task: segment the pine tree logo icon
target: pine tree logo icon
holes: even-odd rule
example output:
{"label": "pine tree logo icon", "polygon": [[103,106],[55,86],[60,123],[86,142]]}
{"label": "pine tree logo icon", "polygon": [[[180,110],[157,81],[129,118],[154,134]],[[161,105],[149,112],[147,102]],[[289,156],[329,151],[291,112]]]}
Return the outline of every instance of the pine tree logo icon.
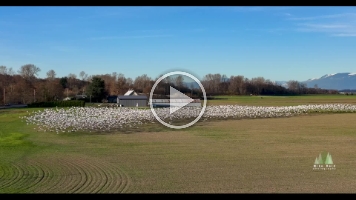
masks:
{"label": "pine tree logo icon", "polygon": [[333,165],[333,163],[331,155],[328,153],[326,158],[325,163],[327,165]]}
{"label": "pine tree logo icon", "polygon": [[318,157],[316,157],[313,168],[313,170],[334,170],[336,169],[336,165],[334,165],[331,154],[328,152],[322,152],[324,153],[320,153]]}

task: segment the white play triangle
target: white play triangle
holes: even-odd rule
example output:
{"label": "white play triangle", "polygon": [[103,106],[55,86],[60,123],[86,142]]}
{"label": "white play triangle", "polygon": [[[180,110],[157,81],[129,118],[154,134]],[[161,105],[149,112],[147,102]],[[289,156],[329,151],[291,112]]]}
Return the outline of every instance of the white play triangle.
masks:
{"label": "white play triangle", "polygon": [[190,103],[194,101],[193,99],[182,93],[174,88],[170,86],[170,114],[171,114],[183,107]]}

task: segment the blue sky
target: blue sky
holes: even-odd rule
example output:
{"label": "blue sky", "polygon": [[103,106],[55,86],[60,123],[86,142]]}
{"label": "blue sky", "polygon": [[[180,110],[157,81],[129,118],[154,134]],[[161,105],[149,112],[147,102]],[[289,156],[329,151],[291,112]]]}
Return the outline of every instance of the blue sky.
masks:
{"label": "blue sky", "polygon": [[301,81],[339,72],[356,72],[356,7],[235,7],[231,6],[221,7],[206,6],[198,7],[179,6],[165,7],[139,6],[131,7],[59,7],[0,7],[0,65],[4,65],[17,71],[24,64],[34,64],[41,69],[39,76],[44,78],[47,71],[54,69],[58,78],[72,73],[78,76],[81,70],[90,75],[120,73],[132,78],[145,74],[153,78],[165,73],[178,70],[189,72],[201,80],[207,73],[218,73],[228,75],[242,75],[248,78],[261,76],[272,81],[296,80]]}

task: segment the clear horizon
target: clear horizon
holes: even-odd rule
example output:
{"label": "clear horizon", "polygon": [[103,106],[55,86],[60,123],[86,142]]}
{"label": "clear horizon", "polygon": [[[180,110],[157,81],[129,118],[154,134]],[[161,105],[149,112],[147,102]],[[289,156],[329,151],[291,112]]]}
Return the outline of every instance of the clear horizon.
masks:
{"label": "clear horizon", "polygon": [[228,77],[239,75],[249,78],[262,77],[274,81],[283,81],[294,80],[303,81],[314,78],[319,78],[325,74],[344,73],[356,73],[354,57],[356,48],[356,7],[326,6],[314,7],[281,7],[255,6],[251,7],[223,6],[169,6],[107,6],[80,6],[54,6],[50,7],[42,6],[2,6],[0,10],[0,64],[17,71],[22,65],[33,64],[40,68],[39,78],[44,78],[49,70],[53,69],[60,78],[72,73],[78,76],[81,71],[85,71],[88,75],[110,74],[114,72],[121,73],[133,79],[144,74],[154,79],[163,74],[173,71],[186,71],[201,80],[204,75],[219,73]]}

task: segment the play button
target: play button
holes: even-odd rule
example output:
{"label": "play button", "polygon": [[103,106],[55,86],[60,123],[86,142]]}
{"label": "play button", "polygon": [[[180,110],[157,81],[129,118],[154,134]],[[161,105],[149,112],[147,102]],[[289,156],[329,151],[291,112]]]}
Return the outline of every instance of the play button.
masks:
{"label": "play button", "polygon": [[[197,78],[190,74],[185,72],[179,71],[174,71],[176,72],[171,72],[164,75],[157,79],[157,80],[152,87],[150,94],[149,101],[150,108],[155,118],[162,124],[170,128],[179,129],[186,128],[196,123],[203,115],[206,108],[206,103],[207,101],[205,89],[201,83]],[[201,105],[200,99],[193,99],[175,88],[169,85],[169,99],[165,98],[161,99],[153,99],[153,94],[157,86],[161,81],[170,76],[174,76],[175,75],[186,76],[193,80],[198,84],[202,92],[204,100],[203,105]],[[194,120],[189,123],[179,126],[168,123],[162,120],[157,114],[154,108],[158,107],[169,107],[169,118],[174,118],[174,115],[186,116],[190,119],[198,115]],[[189,115],[194,111],[200,111],[197,109],[201,109],[200,112],[196,112],[196,115]],[[192,109],[185,110],[181,108],[192,106]],[[167,109],[167,114],[160,115],[167,119],[168,111]],[[159,113],[163,114],[161,109]],[[176,111],[181,110],[181,113]],[[165,110],[162,111],[165,113]]]}
{"label": "play button", "polygon": [[170,86],[170,104],[169,102],[170,108],[170,114],[171,114],[183,107],[190,103],[194,101],[195,100],[182,93],[174,88]]}

